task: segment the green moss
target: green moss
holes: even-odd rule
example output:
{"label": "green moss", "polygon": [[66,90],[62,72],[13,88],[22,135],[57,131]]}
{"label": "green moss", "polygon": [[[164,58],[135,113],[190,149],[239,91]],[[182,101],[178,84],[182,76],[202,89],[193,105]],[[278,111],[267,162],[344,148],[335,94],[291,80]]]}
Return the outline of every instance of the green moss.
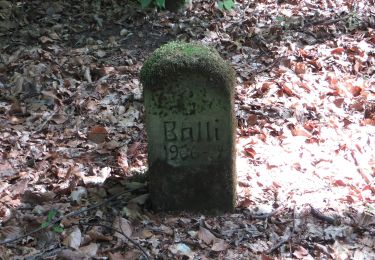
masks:
{"label": "green moss", "polygon": [[217,51],[198,43],[171,42],[157,49],[145,63],[141,71],[141,81],[145,88],[155,88],[162,87],[160,83],[164,81],[172,80],[179,73],[196,73],[204,75],[214,81],[218,82],[221,87],[224,84],[229,92],[232,93],[234,81],[234,71],[220,56]]}

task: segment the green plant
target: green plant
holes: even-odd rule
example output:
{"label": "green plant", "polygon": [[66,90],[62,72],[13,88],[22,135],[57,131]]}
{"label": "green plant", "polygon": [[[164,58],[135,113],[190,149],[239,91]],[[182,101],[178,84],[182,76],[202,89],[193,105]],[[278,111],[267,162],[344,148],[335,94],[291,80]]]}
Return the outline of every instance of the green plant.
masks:
{"label": "green plant", "polygon": [[160,8],[165,8],[165,0],[138,0],[141,5],[142,8],[145,8],[149,6],[153,3],[156,6]]}
{"label": "green plant", "polygon": [[[56,209],[53,209],[48,212],[48,215],[46,220],[42,222],[41,227],[43,228],[47,228],[52,223],[58,212]],[[65,230],[57,223],[52,226],[52,231],[53,231],[57,233],[61,233]]]}
{"label": "green plant", "polygon": [[219,9],[231,10],[234,7],[235,3],[234,5],[234,0],[224,0],[222,1],[218,1],[218,5]]}
{"label": "green plant", "polygon": [[290,24],[287,18],[282,16],[278,16],[277,15],[276,20],[278,27],[285,28],[283,29],[288,30],[290,26]]}

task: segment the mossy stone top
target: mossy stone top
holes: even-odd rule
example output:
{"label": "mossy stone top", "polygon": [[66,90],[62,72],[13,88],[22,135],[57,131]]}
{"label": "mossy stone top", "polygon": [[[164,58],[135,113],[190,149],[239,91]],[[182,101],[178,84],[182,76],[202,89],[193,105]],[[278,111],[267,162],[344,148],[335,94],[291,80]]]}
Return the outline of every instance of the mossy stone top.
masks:
{"label": "mossy stone top", "polygon": [[216,50],[202,45],[198,43],[170,42],[156,50],[145,63],[141,71],[141,81],[144,86],[148,88],[157,88],[161,86],[160,81],[168,80],[168,75],[172,75],[177,71],[182,71],[185,73],[201,73],[205,75],[209,75],[214,81],[226,86],[228,94],[233,92],[234,76],[234,71],[220,56]]}

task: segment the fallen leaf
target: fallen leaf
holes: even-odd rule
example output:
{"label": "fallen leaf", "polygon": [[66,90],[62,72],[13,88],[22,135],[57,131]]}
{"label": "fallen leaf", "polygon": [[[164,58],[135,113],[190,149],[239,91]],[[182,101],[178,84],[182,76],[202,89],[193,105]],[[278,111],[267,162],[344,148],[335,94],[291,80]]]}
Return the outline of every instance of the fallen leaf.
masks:
{"label": "fallen leaf", "polygon": [[190,248],[190,247],[183,243],[177,243],[179,244],[174,244],[169,247],[169,251],[173,254],[177,255],[181,255],[189,257],[192,259],[194,257],[194,253]]}
{"label": "fallen leaf", "polygon": [[14,239],[18,237],[22,234],[22,230],[20,227],[12,226],[8,226],[0,228],[0,241],[4,242],[7,241]]}
{"label": "fallen leaf", "polygon": [[93,142],[99,144],[104,142],[108,134],[107,130],[104,127],[100,126],[96,126],[92,128],[88,134],[88,139]]}
{"label": "fallen leaf", "polygon": [[135,142],[133,143],[132,143],[128,149],[127,154],[127,156],[132,157],[135,155],[136,155],[137,151],[140,146],[141,142]]}
{"label": "fallen leaf", "polygon": [[61,251],[57,254],[57,259],[66,259],[83,260],[87,260],[87,256],[83,253],[79,251],[73,251],[70,249],[65,249]]}
{"label": "fallen leaf", "polygon": [[56,195],[54,192],[50,191],[43,192],[39,192],[27,190],[21,195],[22,199],[22,201],[33,204],[40,204],[44,202],[49,202],[53,200]]}
{"label": "fallen leaf", "polygon": [[85,246],[79,248],[79,251],[86,255],[88,257],[93,257],[97,256],[97,252],[99,248],[99,244],[95,243],[90,243],[89,245]]}
{"label": "fallen leaf", "polygon": [[250,158],[254,158],[257,153],[256,152],[252,147],[245,147],[244,150],[246,155],[250,157]]}
{"label": "fallen leaf", "polygon": [[120,217],[116,217],[114,220],[113,224],[113,228],[114,228],[124,233],[126,236],[123,235],[123,234],[116,232],[115,232],[114,236],[123,241],[127,241],[127,237],[130,237],[132,234],[132,229],[130,225],[130,223],[127,219]]}
{"label": "fallen leaf", "polygon": [[79,228],[76,226],[70,234],[64,239],[63,244],[72,248],[77,249],[78,249],[81,243],[82,238],[82,234]]}
{"label": "fallen leaf", "polygon": [[305,259],[305,257],[309,256],[308,250],[307,250],[303,247],[302,246],[298,246],[298,247],[293,253],[294,256],[299,259]]}
{"label": "fallen leaf", "polygon": [[223,251],[227,249],[228,249],[229,245],[224,241],[226,240],[220,239],[215,239],[213,245],[212,244],[211,250],[216,251],[216,252]]}
{"label": "fallen leaf", "polygon": [[130,200],[129,203],[135,203],[139,205],[143,205],[146,201],[149,196],[149,194],[143,194]]}
{"label": "fallen leaf", "polygon": [[198,233],[198,238],[208,245],[212,243],[216,237],[207,229],[201,226],[200,227]]}
{"label": "fallen leaf", "polygon": [[75,202],[79,203],[81,200],[83,198],[87,196],[87,191],[85,187],[79,186],[77,187],[71,192],[70,199]]}
{"label": "fallen leaf", "polygon": [[[120,260],[135,259],[139,259],[136,257],[131,256],[133,257],[131,258],[126,258],[122,253],[118,252],[113,253],[109,252],[108,254],[109,260]],[[138,254],[135,256],[139,256],[139,252]],[[127,253],[129,253],[128,251]]]}
{"label": "fallen leaf", "polygon": [[331,50],[331,54],[336,54],[340,55],[346,50],[342,47],[339,47]]}

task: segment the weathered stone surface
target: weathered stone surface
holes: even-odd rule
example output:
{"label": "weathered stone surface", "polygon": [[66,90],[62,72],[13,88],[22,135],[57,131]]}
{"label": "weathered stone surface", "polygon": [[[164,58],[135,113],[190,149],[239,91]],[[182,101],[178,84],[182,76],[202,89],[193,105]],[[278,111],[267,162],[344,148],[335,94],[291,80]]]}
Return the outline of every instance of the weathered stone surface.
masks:
{"label": "weathered stone surface", "polygon": [[144,86],[144,94],[146,118],[146,126],[148,138],[148,151],[151,201],[155,210],[172,211],[186,210],[216,213],[234,210],[236,178],[235,174],[234,135],[235,130],[233,108],[234,72],[222,59],[216,51],[195,43],[172,42],[157,49],[146,62],[141,71],[141,80]]}

